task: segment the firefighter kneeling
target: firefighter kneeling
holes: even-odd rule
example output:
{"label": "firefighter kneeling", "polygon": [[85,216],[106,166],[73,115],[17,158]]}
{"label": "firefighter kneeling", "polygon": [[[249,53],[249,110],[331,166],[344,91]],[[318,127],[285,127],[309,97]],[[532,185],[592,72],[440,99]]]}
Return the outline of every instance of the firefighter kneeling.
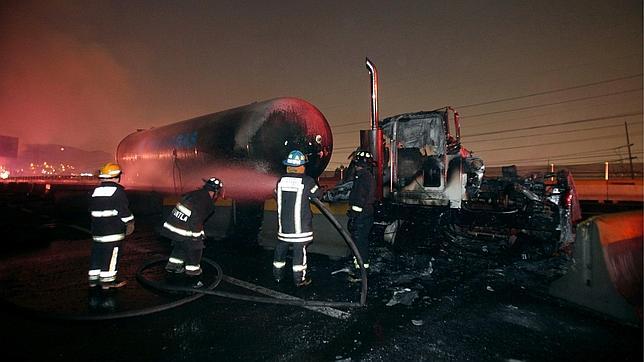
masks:
{"label": "firefighter kneeling", "polygon": [[[223,191],[223,182],[214,177],[204,181],[203,187],[188,193],[184,195],[174,208],[163,225],[161,235],[171,239],[174,247],[164,269],[170,273],[183,274],[192,277],[199,276],[202,272],[200,264],[203,252],[205,235],[204,228],[205,221],[215,212],[215,202]],[[202,284],[197,281],[194,286],[199,288]]]}

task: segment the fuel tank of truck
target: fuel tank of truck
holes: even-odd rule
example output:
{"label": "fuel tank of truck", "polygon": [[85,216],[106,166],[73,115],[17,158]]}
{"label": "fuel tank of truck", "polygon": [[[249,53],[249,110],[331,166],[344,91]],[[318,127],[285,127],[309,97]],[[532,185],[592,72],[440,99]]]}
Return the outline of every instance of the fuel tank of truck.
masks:
{"label": "fuel tank of truck", "polygon": [[315,178],[321,174],[331,158],[333,143],[330,127],[322,113],[314,106],[306,101],[295,98],[276,98],[190,119],[160,127],[137,131],[124,138],[117,147],[117,160],[123,170],[121,182],[127,189],[159,192],[165,194],[180,194],[202,186],[204,178],[217,177],[224,182],[225,198],[239,201],[262,201],[272,197],[276,181],[285,168],[282,163],[290,151],[298,149],[309,156],[306,173]]}

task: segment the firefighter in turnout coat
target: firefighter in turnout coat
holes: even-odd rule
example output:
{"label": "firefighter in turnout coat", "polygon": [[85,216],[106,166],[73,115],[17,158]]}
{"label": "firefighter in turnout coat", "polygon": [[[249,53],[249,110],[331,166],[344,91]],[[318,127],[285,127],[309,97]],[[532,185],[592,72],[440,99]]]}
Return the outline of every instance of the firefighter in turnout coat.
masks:
{"label": "firefighter in turnout coat", "polygon": [[[369,236],[374,220],[374,209],[373,205],[375,198],[375,180],[372,169],[374,164],[373,156],[368,151],[357,151],[354,157],[355,169],[355,174],[352,189],[348,199],[349,207],[347,214],[349,218],[347,227],[355,243],[363,261],[366,271],[369,267]],[[359,269],[359,264],[354,256],[352,268],[353,269],[349,276],[349,281],[358,281]]]}
{"label": "firefighter in turnout coat", "polygon": [[205,240],[204,223],[215,211],[215,203],[223,189],[223,182],[214,177],[204,181],[204,186],[200,189],[184,194],[168,216],[162,228],[161,235],[171,239],[174,246],[165,268],[167,272],[179,274],[184,273],[188,276],[199,276],[202,272],[200,265]]}
{"label": "firefighter in turnout coat", "polygon": [[119,287],[126,283],[122,281],[117,281],[118,264],[122,241],[134,231],[134,217],[129,208],[129,203],[123,187],[119,183],[121,172],[119,165],[114,163],[108,163],[101,168],[99,176],[101,183],[92,193],[90,202],[91,228],[93,239],[90,257],[90,265],[88,274],[90,287],[101,286],[102,289],[109,289]]}
{"label": "firefighter in turnout coat", "polygon": [[292,271],[295,285],[299,287],[305,286],[311,283],[311,279],[307,274],[307,248],[313,239],[312,216],[310,205],[310,199],[320,197],[322,193],[314,179],[304,173],[307,160],[306,156],[298,150],[293,150],[283,162],[287,167],[287,173],[282,176],[277,183],[276,192],[278,212],[278,239],[274,254],[273,269],[273,275],[276,281],[280,282],[283,277],[283,270],[286,264],[286,256],[290,246],[293,250]]}

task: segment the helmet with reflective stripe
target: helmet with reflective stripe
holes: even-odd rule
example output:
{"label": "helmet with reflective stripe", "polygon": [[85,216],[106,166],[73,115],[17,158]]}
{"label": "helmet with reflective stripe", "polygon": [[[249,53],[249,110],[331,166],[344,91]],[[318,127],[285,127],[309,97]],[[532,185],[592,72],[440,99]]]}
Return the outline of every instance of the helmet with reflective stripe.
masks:
{"label": "helmet with reflective stripe", "polygon": [[292,150],[288,155],[287,159],[283,161],[283,164],[287,166],[291,166],[296,167],[301,166],[307,163],[308,162],[307,158],[301,151],[297,150]]}
{"label": "helmet with reflective stripe", "polygon": [[121,169],[119,165],[115,163],[109,163],[105,164],[100,170],[99,178],[106,179],[119,177],[121,174]]}
{"label": "helmet with reflective stripe", "polygon": [[366,151],[359,150],[355,153],[354,158],[354,160],[357,165],[365,166],[366,165],[373,165],[375,161],[373,157],[370,152]]}
{"label": "helmet with reflective stripe", "polygon": [[223,182],[219,179],[215,177],[212,177],[207,180],[204,180],[204,188],[210,191],[216,192],[220,191],[223,187]]}

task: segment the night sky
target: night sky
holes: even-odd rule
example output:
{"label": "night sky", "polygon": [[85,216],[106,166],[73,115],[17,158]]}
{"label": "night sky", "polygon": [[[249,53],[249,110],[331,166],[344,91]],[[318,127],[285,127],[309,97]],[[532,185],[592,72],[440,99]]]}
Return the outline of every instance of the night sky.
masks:
{"label": "night sky", "polygon": [[429,110],[451,105],[462,115],[463,144],[493,167],[504,164],[565,164],[614,161],[627,157],[624,123],[628,123],[634,155],[642,159],[643,59],[642,1],[569,0],[549,1],[276,1],[3,1],[0,5],[0,134],[20,137],[22,143],[54,143],[113,153],[119,141],[137,128],[149,128],[280,96],[301,97],[317,106],[333,126],[335,150],[330,169],[346,162],[347,154],[358,145],[358,130],[369,128],[369,76],[364,64],[366,55],[377,65],[380,75],[380,118],[402,113]]}

